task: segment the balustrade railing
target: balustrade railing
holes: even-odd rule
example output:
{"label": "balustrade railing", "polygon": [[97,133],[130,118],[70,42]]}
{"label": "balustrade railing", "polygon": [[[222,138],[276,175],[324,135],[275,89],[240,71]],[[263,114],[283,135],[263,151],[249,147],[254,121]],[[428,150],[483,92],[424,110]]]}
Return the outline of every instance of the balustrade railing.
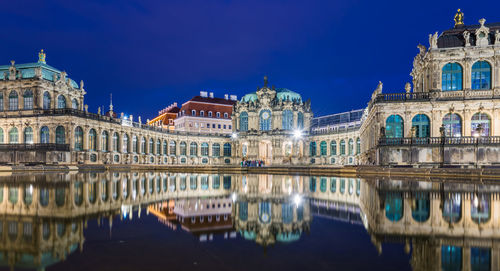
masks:
{"label": "balustrade railing", "polygon": [[30,150],[37,151],[68,151],[71,149],[70,148],[69,144],[65,144],[45,143],[30,144],[28,143],[24,144],[20,143],[22,144],[0,144],[0,151],[32,151]]}
{"label": "balustrade railing", "polygon": [[429,92],[416,92],[414,93],[398,93],[378,94],[375,101],[376,102],[395,102],[414,101],[425,101],[430,100],[431,97]]}
{"label": "balustrade railing", "polygon": [[474,145],[478,144],[485,145],[500,145],[500,136],[495,136],[477,137],[470,136],[466,137],[426,137],[420,138],[416,137],[412,138],[379,138],[379,146],[398,146],[419,145],[423,146],[442,145]]}

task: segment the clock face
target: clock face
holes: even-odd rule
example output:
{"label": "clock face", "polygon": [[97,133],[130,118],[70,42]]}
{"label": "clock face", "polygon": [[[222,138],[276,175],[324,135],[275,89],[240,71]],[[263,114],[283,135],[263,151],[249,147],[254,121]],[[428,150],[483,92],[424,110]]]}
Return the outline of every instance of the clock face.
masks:
{"label": "clock face", "polygon": [[265,113],[264,111],[262,115],[263,119],[267,120],[270,116],[269,112],[265,111]]}

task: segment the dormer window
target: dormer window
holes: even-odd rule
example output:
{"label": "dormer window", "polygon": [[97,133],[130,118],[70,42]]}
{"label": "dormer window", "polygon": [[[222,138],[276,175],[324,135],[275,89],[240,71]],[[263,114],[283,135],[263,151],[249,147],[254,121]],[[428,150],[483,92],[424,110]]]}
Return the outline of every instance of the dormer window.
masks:
{"label": "dormer window", "polygon": [[191,114],[192,116],[196,116],[196,110],[192,110]]}
{"label": "dormer window", "polygon": [[204,117],[204,111],[200,111],[200,116],[203,117]]}
{"label": "dormer window", "polygon": [[216,117],[219,118],[220,118],[220,112],[216,112]]}
{"label": "dormer window", "polygon": [[208,113],[208,117],[212,117],[212,112],[210,110]]}
{"label": "dormer window", "polygon": [[228,118],[228,113],[224,113],[224,118]]}

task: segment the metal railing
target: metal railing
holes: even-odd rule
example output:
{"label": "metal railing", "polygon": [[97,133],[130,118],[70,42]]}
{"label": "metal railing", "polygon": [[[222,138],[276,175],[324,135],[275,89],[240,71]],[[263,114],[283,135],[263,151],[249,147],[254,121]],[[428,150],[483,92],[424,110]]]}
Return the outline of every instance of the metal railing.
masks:
{"label": "metal railing", "polygon": [[70,151],[70,147],[69,144],[65,144],[45,143],[39,143],[35,144],[0,144],[0,151]]}
{"label": "metal railing", "polygon": [[376,103],[381,102],[395,102],[416,101],[426,101],[430,100],[431,96],[431,92],[416,92],[414,93],[394,93],[382,94],[378,94],[375,100]]}
{"label": "metal railing", "polygon": [[500,145],[500,136],[492,136],[478,137],[469,136],[465,137],[426,137],[420,138],[416,137],[412,138],[379,138],[379,146],[401,146],[416,145],[420,146],[453,145],[474,145],[478,144],[487,145]]}

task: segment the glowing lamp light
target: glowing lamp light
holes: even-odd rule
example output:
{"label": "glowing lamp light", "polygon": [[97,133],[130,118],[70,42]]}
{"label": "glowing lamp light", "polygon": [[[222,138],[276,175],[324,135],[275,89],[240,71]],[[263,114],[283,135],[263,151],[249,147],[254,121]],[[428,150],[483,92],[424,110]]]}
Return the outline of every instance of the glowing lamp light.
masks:
{"label": "glowing lamp light", "polygon": [[237,198],[237,194],[235,193],[234,192],[231,196],[232,201],[235,202]]}
{"label": "glowing lamp light", "polygon": [[302,131],[300,130],[294,130],[293,133],[293,137],[296,139],[300,139],[302,136]]}
{"label": "glowing lamp light", "polygon": [[237,139],[238,137],[237,133],[232,133],[231,136],[232,139]]}
{"label": "glowing lamp light", "polygon": [[293,201],[296,206],[299,206],[302,200],[301,196],[297,194],[295,196],[294,194]]}

